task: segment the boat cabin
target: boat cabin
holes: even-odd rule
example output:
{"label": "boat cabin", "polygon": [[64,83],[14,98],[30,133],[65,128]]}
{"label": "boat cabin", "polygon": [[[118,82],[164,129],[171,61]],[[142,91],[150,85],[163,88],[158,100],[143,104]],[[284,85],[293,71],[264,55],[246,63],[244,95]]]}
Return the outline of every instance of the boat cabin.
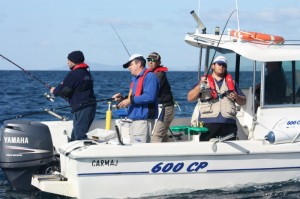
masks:
{"label": "boat cabin", "polygon": [[[291,43],[287,39],[283,43],[279,43],[268,41],[244,40],[231,34],[232,30],[229,29],[225,35],[200,33],[198,30],[194,33],[188,33],[184,40],[189,44],[200,49],[198,74],[199,78],[205,74],[210,67],[214,58],[219,55],[224,55],[227,59],[228,70],[232,75],[235,81],[243,91],[247,98],[246,105],[241,106],[237,116],[240,138],[244,136],[248,139],[269,139],[268,134],[271,132],[279,134],[290,134],[283,140],[294,141],[298,139],[300,132],[300,119],[299,115],[300,109],[300,44]],[[273,137],[271,142],[281,142]]]}

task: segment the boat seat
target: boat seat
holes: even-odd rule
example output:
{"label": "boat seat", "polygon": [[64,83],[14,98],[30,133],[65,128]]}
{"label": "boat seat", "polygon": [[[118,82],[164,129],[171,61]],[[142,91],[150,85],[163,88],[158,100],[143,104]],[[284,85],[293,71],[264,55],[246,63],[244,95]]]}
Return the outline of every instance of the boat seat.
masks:
{"label": "boat seat", "polygon": [[[208,132],[208,128],[204,127],[200,127],[182,126],[171,126],[170,129],[173,132],[177,132],[177,135],[181,136],[183,132],[186,135],[188,135],[188,140],[190,141],[199,142],[199,137],[201,133],[206,133]],[[175,135],[176,135],[176,134],[172,133]]]}
{"label": "boat seat", "polygon": [[170,130],[172,135],[176,137],[177,137],[178,140],[181,140],[181,136],[184,135],[182,134],[186,132],[189,126],[170,126],[169,130]]}
{"label": "boat seat", "polygon": [[188,128],[187,132],[184,133],[188,135],[188,140],[191,141],[198,142],[200,141],[199,137],[200,138],[201,133],[206,133],[208,132],[208,128],[204,127],[188,127]]}

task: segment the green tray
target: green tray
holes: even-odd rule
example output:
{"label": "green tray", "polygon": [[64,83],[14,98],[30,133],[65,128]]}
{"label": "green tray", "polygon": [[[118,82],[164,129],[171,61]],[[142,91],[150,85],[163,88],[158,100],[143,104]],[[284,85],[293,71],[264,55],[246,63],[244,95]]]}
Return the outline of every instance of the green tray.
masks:
{"label": "green tray", "polygon": [[197,135],[201,133],[206,133],[208,132],[208,128],[204,127],[188,127],[188,130],[184,132],[186,133],[184,134]]}
{"label": "green tray", "polygon": [[187,131],[189,127],[190,126],[172,126],[169,128],[173,131],[171,132],[187,132]]}

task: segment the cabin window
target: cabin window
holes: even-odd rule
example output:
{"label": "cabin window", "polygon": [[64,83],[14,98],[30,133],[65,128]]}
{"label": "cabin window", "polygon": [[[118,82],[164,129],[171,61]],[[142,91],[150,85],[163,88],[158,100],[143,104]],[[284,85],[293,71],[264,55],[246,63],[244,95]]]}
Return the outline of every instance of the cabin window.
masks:
{"label": "cabin window", "polygon": [[283,62],[267,62],[265,66],[265,97],[264,102],[265,100],[265,105],[270,105],[293,104],[300,104],[300,62],[290,61]]}
{"label": "cabin window", "polygon": [[294,62],[295,64],[295,102],[296,104],[300,104],[300,61]]}
{"label": "cabin window", "polygon": [[282,104],[286,103],[287,83],[287,75],[282,64],[282,62],[267,62],[265,66],[265,100],[264,100],[266,105],[269,105]]}

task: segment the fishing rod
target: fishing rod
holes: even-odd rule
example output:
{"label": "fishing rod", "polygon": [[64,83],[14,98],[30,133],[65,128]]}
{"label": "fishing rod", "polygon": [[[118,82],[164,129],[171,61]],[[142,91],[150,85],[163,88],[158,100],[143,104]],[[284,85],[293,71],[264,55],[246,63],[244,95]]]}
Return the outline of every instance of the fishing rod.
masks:
{"label": "fishing rod", "polygon": [[[14,65],[21,69],[26,74],[30,76],[41,83],[46,87],[49,89],[51,89],[51,86],[43,81],[37,77],[35,76],[31,73],[20,66],[11,60],[1,54],[0,55],[1,57]],[[53,102],[54,102],[55,97],[53,95],[46,93],[45,92],[44,97],[47,99]]]}
{"label": "fishing rod", "polygon": [[[229,21],[234,12],[238,10],[236,9],[234,9],[231,13],[226,22],[221,35],[220,34],[220,38],[217,44],[216,48],[218,48],[219,45],[225,30],[225,28],[226,28]],[[207,71],[207,73],[205,77],[205,80],[207,80],[209,73],[209,72],[211,68],[212,63],[216,54],[216,49],[211,60],[209,67]]]}
{"label": "fishing rod", "polygon": [[112,23],[109,22],[109,23],[113,29],[114,31],[117,35],[122,44],[126,51],[130,58],[130,56],[131,56],[123,41],[116,30],[112,24]]}
{"label": "fishing rod", "polygon": [[1,54],[0,55],[1,57],[11,63],[19,68],[23,71],[28,75],[35,79],[41,83],[46,87],[49,89],[51,89],[51,86],[43,81],[37,77],[35,76],[31,73],[20,66],[9,59]]}
{"label": "fishing rod", "polygon": [[[5,121],[6,120],[10,120],[15,119],[22,118],[33,115],[45,113],[48,113],[60,119],[61,120],[66,121],[67,119],[67,118],[63,116],[59,116],[59,115],[53,112],[54,111],[62,109],[70,108],[71,106],[69,105],[67,106],[58,107],[50,109],[45,109],[41,111],[37,111],[21,115],[18,115],[14,117],[1,120],[0,121],[1,122]],[[109,101],[114,99],[112,98],[108,98],[106,99],[102,99],[87,103],[81,104],[84,105],[89,105],[94,104],[98,102]]]}
{"label": "fishing rod", "polygon": [[3,119],[4,120],[0,120],[1,123],[7,120],[17,119],[22,118],[33,115],[39,114],[48,113],[64,121],[68,120],[67,119],[67,118],[63,116],[59,116],[59,115],[53,112],[53,111],[61,109],[68,108],[69,106],[67,107],[60,107],[49,109],[45,109],[41,111],[36,111],[29,113],[15,116],[15,117]]}

